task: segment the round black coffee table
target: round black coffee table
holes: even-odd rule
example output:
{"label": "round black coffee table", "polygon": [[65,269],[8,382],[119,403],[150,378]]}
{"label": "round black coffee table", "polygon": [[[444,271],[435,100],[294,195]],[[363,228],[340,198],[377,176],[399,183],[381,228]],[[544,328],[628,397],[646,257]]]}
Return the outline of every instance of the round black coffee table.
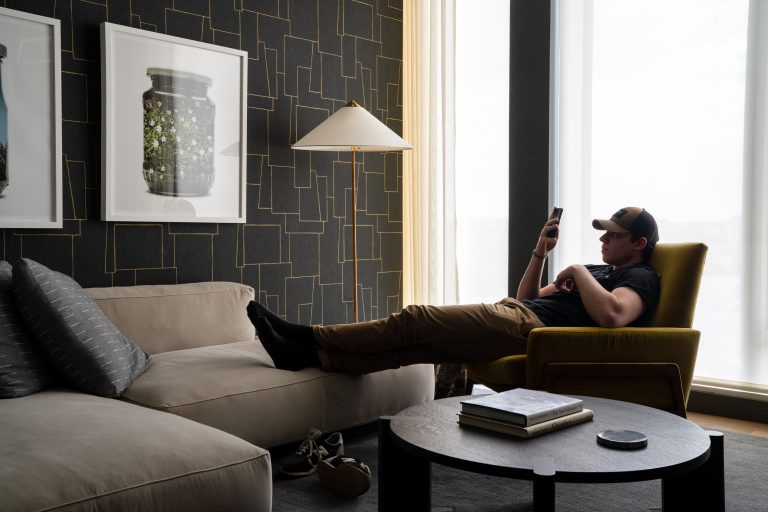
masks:
{"label": "round black coffee table", "polygon": [[[662,479],[662,499],[664,510],[698,510],[697,503],[703,504],[705,510],[724,510],[722,434],[703,430],[692,422],[667,412],[635,404],[599,398],[583,397],[585,407],[594,410],[594,420],[530,439],[521,439],[458,425],[457,418],[461,401],[469,397],[454,397],[413,406],[394,416],[381,418],[379,436],[379,510],[431,510],[430,462],[479,473],[534,481],[534,507],[536,511],[554,511],[555,482],[596,483],[621,482]],[[596,443],[596,433],[606,429],[620,429],[640,431],[648,437],[648,446],[629,451],[604,447]]]}

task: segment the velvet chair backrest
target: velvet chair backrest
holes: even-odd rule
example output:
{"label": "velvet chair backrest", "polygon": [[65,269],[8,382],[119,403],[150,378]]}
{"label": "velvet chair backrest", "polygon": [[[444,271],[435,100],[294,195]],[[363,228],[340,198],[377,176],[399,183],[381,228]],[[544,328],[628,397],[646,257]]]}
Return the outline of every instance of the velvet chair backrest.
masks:
{"label": "velvet chair backrest", "polygon": [[649,264],[659,273],[661,289],[659,304],[650,325],[652,327],[676,327],[691,328],[693,319],[695,308],[708,247],[702,243],[658,243],[653,251]]}

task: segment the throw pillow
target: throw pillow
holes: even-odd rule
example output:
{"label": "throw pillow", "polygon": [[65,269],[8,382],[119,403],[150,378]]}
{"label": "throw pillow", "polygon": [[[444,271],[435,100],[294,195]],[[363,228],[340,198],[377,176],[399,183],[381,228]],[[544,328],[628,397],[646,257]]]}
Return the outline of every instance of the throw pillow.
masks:
{"label": "throw pillow", "polygon": [[12,290],[12,267],[7,261],[0,261],[0,398],[15,398],[32,394],[52,385],[53,379],[52,374],[40,355],[36,351],[36,347],[26,331],[13,299]]}
{"label": "throw pillow", "polygon": [[14,297],[20,312],[42,352],[58,373],[73,387],[92,394],[108,397],[119,397],[128,386],[150,366],[151,358],[130,339],[122,335],[98,306],[73,279],[29,259],[21,259],[13,267]]}

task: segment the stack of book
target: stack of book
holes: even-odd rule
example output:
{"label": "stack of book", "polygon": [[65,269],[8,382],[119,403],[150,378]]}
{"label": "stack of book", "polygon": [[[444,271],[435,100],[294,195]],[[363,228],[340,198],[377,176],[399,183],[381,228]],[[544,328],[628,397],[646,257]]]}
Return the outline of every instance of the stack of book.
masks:
{"label": "stack of book", "polygon": [[593,410],[583,408],[583,401],[576,398],[541,391],[518,388],[513,390],[471,398],[461,402],[461,411],[459,415],[459,425],[477,427],[522,438],[528,438],[569,427],[593,419]]}

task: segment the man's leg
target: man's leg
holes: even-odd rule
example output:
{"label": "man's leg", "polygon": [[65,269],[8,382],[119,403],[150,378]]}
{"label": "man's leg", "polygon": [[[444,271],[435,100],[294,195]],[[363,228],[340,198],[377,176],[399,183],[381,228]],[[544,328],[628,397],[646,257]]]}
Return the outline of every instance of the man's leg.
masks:
{"label": "man's leg", "polygon": [[528,332],[533,328],[543,325],[537,317],[518,302],[509,298],[499,303],[455,306],[408,306],[400,312],[385,319],[354,324],[344,324],[329,326],[313,326],[319,356],[324,368],[353,373],[365,373],[417,363],[460,362],[486,362],[508,355],[525,352]]}

